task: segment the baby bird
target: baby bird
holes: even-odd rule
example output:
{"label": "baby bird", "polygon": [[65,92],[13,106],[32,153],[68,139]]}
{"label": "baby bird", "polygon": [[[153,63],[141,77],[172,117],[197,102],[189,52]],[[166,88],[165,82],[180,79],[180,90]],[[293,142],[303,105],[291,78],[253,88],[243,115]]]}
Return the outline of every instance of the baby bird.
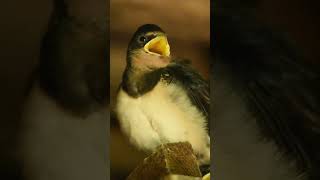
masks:
{"label": "baby bird", "polygon": [[166,34],[158,25],[147,24],[140,27],[134,34],[129,44],[127,52],[127,63],[119,90],[117,95],[116,108],[116,112],[122,131],[128,136],[131,143],[135,145],[138,149],[148,152],[153,152],[157,146],[165,143],[182,142],[188,141],[191,144],[198,159],[199,165],[210,165],[210,138],[208,134],[209,100],[209,87],[207,82],[192,68],[187,60],[183,60],[175,59],[170,56],[170,48]]}

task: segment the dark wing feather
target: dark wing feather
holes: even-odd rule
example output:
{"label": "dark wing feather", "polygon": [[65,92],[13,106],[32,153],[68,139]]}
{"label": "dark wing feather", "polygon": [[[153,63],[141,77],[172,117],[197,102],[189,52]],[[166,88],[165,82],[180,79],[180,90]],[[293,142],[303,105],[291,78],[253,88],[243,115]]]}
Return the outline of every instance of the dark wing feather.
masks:
{"label": "dark wing feather", "polygon": [[210,96],[209,91],[209,87],[208,83],[197,71],[192,68],[188,60],[176,60],[175,61],[165,68],[165,74],[168,74],[171,81],[178,83],[186,90],[189,97],[191,101],[203,114],[206,118],[208,121],[209,114]]}

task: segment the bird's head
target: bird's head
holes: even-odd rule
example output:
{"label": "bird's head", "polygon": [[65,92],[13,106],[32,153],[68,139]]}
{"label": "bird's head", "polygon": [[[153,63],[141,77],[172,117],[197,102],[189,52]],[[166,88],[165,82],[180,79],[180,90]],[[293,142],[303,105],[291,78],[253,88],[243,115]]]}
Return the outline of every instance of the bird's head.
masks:
{"label": "bird's head", "polygon": [[128,47],[127,58],[127,62],[130,67],[136,68],[142,70],[149,70],[158,69],[167,66],[170,62],[170,47],[165,32],[161,28],[156,25],[150,24],[146,24],[139,27],[133,36],[130,42]]}

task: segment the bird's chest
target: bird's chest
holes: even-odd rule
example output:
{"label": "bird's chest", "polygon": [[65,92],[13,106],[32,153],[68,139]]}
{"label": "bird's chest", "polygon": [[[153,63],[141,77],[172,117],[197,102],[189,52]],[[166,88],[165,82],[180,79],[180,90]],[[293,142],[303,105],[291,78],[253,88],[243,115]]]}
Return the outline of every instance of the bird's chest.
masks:
{"label": "bird's chest", "polygon": [[184,90],[175,84],[168,85],[160,81],[153,90],[138,98],[130,97],[125,91],[121,90],[118,95],[116,109],[119,120],[123,131],[130,137],[133,142],[139,146],[149,142],[150,146],[155,146],[161,143],[181,141],[187,141],[190,129],[193,129],[202,126],[202,122],[203,118],[197,110],[191,104]]}
{"label": "bird's chest", "polygon": [[[182,97],[185,93],[173,85],[165,85],[164,83],[160,82],[153,90],[140,97],[136,98],[131,97],[123,91],[120,92],[118,98],[117,111],[120,116],[121,121],[126,121],[123,123],[135,124],[146,123],[150,125],[150,128],[157,130],[175,125],[175,123],[179,123],[180,120],[185,118],[186,114],[182,110],[183,103],[176,102],[174,97],[178,90],[181,94]],[[189,102],[184,102],[185,103]]]}

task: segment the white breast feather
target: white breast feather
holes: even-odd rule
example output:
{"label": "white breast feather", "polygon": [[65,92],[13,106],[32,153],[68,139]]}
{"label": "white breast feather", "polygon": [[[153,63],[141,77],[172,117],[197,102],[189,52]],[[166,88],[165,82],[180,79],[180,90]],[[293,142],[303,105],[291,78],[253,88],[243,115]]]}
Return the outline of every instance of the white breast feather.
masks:
{"label": "white breast feather", "polygon": [[207,162],[210,157],[209,137],[206,131],[206,121],[203,115],[190,101],[186,93],[182,88],[175,84],[168,85],[162,82],[159,82],[152,91],[138,98],[134,98],[130,96],[124,91],[120,90],[117,100],[116,110],[120,124],[124,133],[127,134],[131,142],[141,149],[147,151],[153,151],[156,147],[162,143],[175,142],[181,142],[186,141],[190,142],[195,152],[204,155]]}

